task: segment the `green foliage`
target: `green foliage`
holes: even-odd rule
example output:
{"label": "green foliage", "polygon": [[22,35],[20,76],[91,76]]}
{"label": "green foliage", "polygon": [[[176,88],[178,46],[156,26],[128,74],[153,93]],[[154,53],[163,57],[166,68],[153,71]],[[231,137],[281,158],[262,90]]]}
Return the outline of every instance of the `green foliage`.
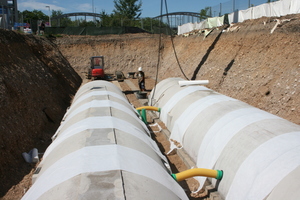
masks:
{"label": "green foliage", "polygon": [[121,19],[132,20],[137,19],[140,17],[141,13],[142,2],[141,1],[137,2],[139,0],[114,0],[115,8],[114,12],[116,16],[120,16],[123,18]]}
{"label": "green foliage", "polygon": [[209,18],[207,17],[211,17],[210,11],[210,7],[205,7],[205,9],[202,9],[200,12],[200,18],[199,16],[200,20],[200,21]]}
{"label": "green foliage", "polygon": [[101,20],[100,25],[102,27],[104,27],[121,26],[121,19],[119,15],[113,14],[107,14],[104,10],[100,13],[101,17],[100,16]]}
{"label": "green foliage", "polygon": [[63,13],[61,10],[55,11],[57,10],[52,10],[52,14],[51,17],[56,17],[64,14]]}
{"label": "green foliage", "polygon": [[[58,20],[52,20],[52,27],[69,27],[67,26],[74,27],[85,27],[90,26],[94,27],[98,25],[96,24],[100,24],[99,20],[93,21],[87,21],[83,19],[79,19],[72,21],[71,18],[61,18]],[[63,12],[59,10],[58,11],[52,10],[52,14],[51,17],[56,17],[64,14],[63,13]]]}
{"label": "green foliage", "polygon": [[[138,27],[143,29],[149,32],[155,32],[152,30],[159,28],[168,28],[168,25],[162,22],[158,19],[147,18],[139,19],[141,8],[142,3],[137,0],[114,0],[116,10],[111,14],[106,13],[104,10],[100,13],[100,20],[91,21],[87,21],[81,18],[73,21],[71,18],[61,18],[58,20],[52,20],[51,23],[52,27],[85,27],[89,26],[96,27],[114,27],[125,26]],[[22,13],[24,16],[24,22],[30,23],[30,20],[41,20],[48,21],[49,17],[40,11],[35,10],[32,12],[26,10]],[[59,10],[52,10],[51,17],[52,18],[59,16],[65,13]]]}
{"label": "green foliage", "polygon": [[32,19],[33,20],[39,20],[48,21],[49,17],[42,12],[42,11],[35,10],[31,11],[33,12],[26,10],[20,13],[23,15],[23,19],[24,23],[30,23]]}
{"label": "green foliage", "polygon": [[149,18],[144,18],[142,19],[144,27],[145,26],[151,26],[158,27],[162,26],[160,27],[164,28],[169,26],[165,23],[161,22],[160,21],[159,19],[155,19],[151,18],[147,17]]}
{"label": "green foliage", "polygon": [[87,21],[83,19],[78,19],[73,21],[68,22],[68,24],[63,24],[62,28],[63,27],[95,27],[99,24],[101,23],[97,20],[95,21],[97,22],[91,21]]}
{"label": "green foliage", "polygon": [[145,30],[149,32],[153,32],[153,27],[157,27],[162,26],[160,27],[164,28],[168,27],[168,25],[162,22],[160,24],[160,20],[151,18],[145,18],[133,20],[130,20],[126,18],[124,20],[121,15],[115,14],[109,14],[105,13],[105,11],[100,12],[101,18],[100,26],[103,27],[112,27],[125,26],[138,27]]}
{"label": "green foliage", "polygon": [[[59,21],[57,20],[52,20],[51,23],[52,27],[64,27],[71,26],[73,22],[72,21],[70,18],[63,18],[59,19]],[[59,16],[63,14],[63,12],[59,10],[58,11],[54,10],[52,10],[52,12],[51,17],[55,17]]]}
{"label": "green foliage", "polygon": [[96,23],[93,21],[88,21],[80,19],[79,22],[79,26],[82,27],[88,27],[88,26],[92,27],[96,27]]}
{"label": "green foliage", "polygon": [[138,27],[151,33],[156,33],[160,32],[160,30],[165,33],[166,32],[170,32],[171,30],[168,24],[162,22],[161,23],[159,19],[155,19],[151,18],[147,17],[149,18],[143,18],[139,20],[137,20],[131,21],[131,25],[130,26]]}

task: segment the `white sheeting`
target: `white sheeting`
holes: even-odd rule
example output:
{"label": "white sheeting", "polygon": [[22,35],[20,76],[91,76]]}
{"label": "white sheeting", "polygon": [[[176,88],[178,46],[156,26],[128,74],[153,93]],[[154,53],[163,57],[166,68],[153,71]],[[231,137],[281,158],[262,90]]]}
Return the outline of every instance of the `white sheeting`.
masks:
{"label": "white sheeting", "polygon": [[75,109],[77,110],[72,110],[66,119],[64,123],[65,123],[73,117],[81,112],[86,110],[90,108],[97,108],[106,107],[110,107],[123,111],[128,114],[132,116],[133,117],[137,117],[135,113],[132,109],[130,109],[122,104],[108,100],[93,100],[91,101],[86,103],[77,108]]}
{"label": "white sheeting", "polygon": [[47,149],[45,153],[44,154],[43,159],[46,159],[47,155],[61,143],[66,140],[70,137],[83,131],[90,129],[95,129],[114,128],[130,134],[140,139],[146,143],[150,147],[161,157],[161,159],[168,163],[166,159],[162,154],[153,140],[149,140],[148,136],[144,134],[140,134],[144,132],[145,131],[140,130],[136,127],[132,126],[132,124],[121,119],[109,116],[105,117],[89,117],[82,120],[72,125],[61,133],[52,143]]}
{"label": "white sheeting", "polygon": [[[120,110],[132,116],[133,117],[137,118],[136,112],[120,103],[111,101],[109,100],[93,100],[91,101],[86,103],[82,105],[74,110],[71,108],[68,112],[67,116],[64,117],[64,120],[61,125],[58,129],[55,134],[52,138],[55,138],[59,133],[66,123],[72,119],[75,116],[81,112],[82,112],[91,108],[112,107],[113,108]],[[149,136],[150,134],[147,127],[146,126],[141,120],[137,120],[148,134]]]}
{"label": "white sheeting", "polygon": [[207,19],[208,27],[209,28],[211,28],[221,26],[224,24],[224,16],[220,17],[209,18]]}
{"label": "white sheeting", "polygon": [[[198,153],[197,158],[197,166],[200,166],[204,168],[213,169],[215,164],[223,150],[231,139],[241,130],[251,124],[267,119],[281,119],[274,115],[268,113],[256,108],[250,107],[249,108],[245,108],[233,111],[225,115],[220,119],[209,129],[201,143]],[[206,179],[205,177],[199,177],[195,178],[200,182],[201,187],[203,186]]]}
{"label": "white sheeting", "polygon": [[46,170],[25,195],[22,199],[34,200],[39,198],[43,194],[50,189],[63,182],[76,176],[84,173],[97,172],[102,172],[114,170],[123,170],[147,177],[155,181],[160,183],[176,194],[181,199],[187,199],[186,195],[182,189],[162,167],[146,155],[133,149],[122,146],[114,145],[105,145],[101,146],[91,146],[80,149],[64,157],[56,162]]}
{"label": "white sheeting", "polygon": [[86,93],[88,93],[92,91],[97,91],[101,90],[114,92],[115,93],[119,93],[119,94],[124,96],[125,97],[120,89],[115,85],[107,81],[100,80],[96,80],[83,85],[83,86],[80,87],[75,96],[73,102],[78,98]]}
{"label": "white sheeting", "polygon": [[[156,85],[154,89],[153,89],[148,97],[148,101],[149,100],[148,104],[153,106],[157,106],[157,104],[161,104],[161,100],[165,94],[163,93],[167,90],[173,86],[173,85],[174,84],[166,79],[164,80],[163,80]],[[177,81],[182,80],[184,79],[178,78],[169,78],[172,80]],[[155,92],[155,98],[153,95]]]}
{"label": "white sheeting", "polygon": [[127,104],[129,104],[125,97],[123,96],[122,96],[114,92],[109,91],[105,91],[106,90],[102,91],[93,91],[85,94],[76,99],[75,98],[72,104],[72,107],[74,107],[79,103],[84,100],[90,97],[103,96],[112,96],[117,98],[123,101]]}
{"label": "white sheeting", "polygon": [[265,199],[267,196],[279,182],[293,170],[300,165],[300,132],[291,132],[273,138],[262,144],[251,153],[242,164],[236,174],[232,183],[229,191],[227,195],[226,199]]}
{"label": "white sheeting", "polygon": [[[295,14],[300,13],[300,1],[298,0],[281,0],[275,2],[262,4],[254,7],[252,7],[246,10],[242,10],[228,15],[229,21],[229,23],[233,23],[242,22],[249,19],[255,19],[260,18],[264,16],[269,17],[277,17],[284,16],[290,14]],[[211,23],[207,23],[213,19],[208,17],[208,19],[196,24],[189,23],[178,26],[178,35],[180,35],[197,29],[212,28],[210,25],[212,25]],[[215,17],[214,19],[218,19],[220,17]]]}
{"label": "white sheeting", "polygon": [[196,29],[196,28],[193,23],[189,23],[179,26],[178,27],[178,35],[181,34],[192,31],[192,30]]}
{"label": "white sheeting", "polygon": [[[191,104],[182,114],[179,118],[175,121],[174,126],[171,132],[170,139],[176,140],[177,141],[181,144],[183,144],[183,138],[186,131],[193,121],[203,110],[212,105],[218,103],[226,101],[238,101],[234,99],[226,96],[220,95],[217,98],[214,94],[213,96],[208,96],[200,99]],[[171,150],[172,150],[177,147],[171,142]]]}
{"label": "white sheeting", "polygon": [[[135,114],[135,110],[128,102],[120,90],[108,82],[91,82],[80,88],[76,95],[72,104],[65,117],[65,121],[60,127],[61,131],[56,138],[48,148],[44,154],[42,163],[38,166],[43,169],[36,176],[36,181],[22,199],[37,199],[49,190],[54,191],[53,187],[58,186],[66,181],[73,184],[77,177],[75,176],[83,176],[80,178],[93,177],[93,172],[103,172],[117,170],[121,170],[126,171],[143,176],[143,178],[151,179],[165,186],[166,192],[171,192],[176,195],[181,199],[187,199],[186,194],[175,180],[171,177],[166,168],[162,165],[161,160],[165,161],[166,166],[168,162],[166,158],[160,151],[156,143],[150,138],[150,134],[145,125]],[[80,141],[90,136],[91,131],[97,133],[103,133],[101,129],[107,131],[109,135],[113,129],[122,134],[120,137],[132,136],[142,141],[142,143],[147,151],[142,152],[124,145],[111,144],[99,145],[85,146]],[[61,148],[66,148],[62,156],[56,152]],[[148,152],[151,148],[156,155],[152,159],[153,153]],[[133,145],[131,141],[127,141],[128,146]],[[123,111],[111,112],[110,109]],[[64,188],[59,188],[62,190],[68,188],[70,184]],[[97,113],[94,111],[99,111],[104,113]],[[127,139],[123,138],[125,144]],[[140,143],[136,145],[142,147]],[[72,187],[76,192],[76,187]],[[150,153],[148,156],[145,152]],[[66,196],[69,197],[66,191]]]}
{"label": "white sheeting", "polygon": [[171,109],[182,99],[188,95],[196,91],[201,90],[210,90],[205,87],[201,86],[189,86],[178,92],[174,95],[172,96],[168,102],[161,111],[161,119],[163,122],[167,122],[167,116]]}
{"label": "white sheeting", "polygon": [[[63,127],[63,123],[65,123],[69,120],[79,112],[83,111],[84,108],[89,107],[94,107],[92,106],[98,107],[113,106],[113,107],[121,110],[124,109],[124,111],[133,116],[136,111],[132,106],[127,100],[125,97],[114,92],[104,90],[107,89],[103,87],[104,91],[90,91],[89,89],[88,93],[76,95],[71,106],[67,111],[64,116],[62,121],[63,121],[61,125],[56,132],[52,137],[53,141],[59,133],[60,131]],[[80,108],[76,108],[76,105],[85,100],[92,97],[94,98],[98,96],[106,96],[108,100],[101,100],[101,103],[99,99],[98,102],[92,101],[87,102],[87,103],[84,107],[80,106]],[[109,103],[108,96],[112,96],[124,102],[123,107],[120,103],[109,101],[112,103]],[[149,135],[150,134],[145,124],[140,121],[140,122]],[[125,106],[124,105],[128,105],[131,109],[132,110],[129,109]],[[74,113],[73,109],[77,109],[76,113],[75,111]],[[84,85],[81,89],[82,91],[82,88],[87,87]]]}
{"label": "white sheeting", "polygon": [[290,10],[291,8],[291,14],[295,14],[300,13],[300,1],[298,0],[292,0],[291,3]]}
{"label": "white sheeting", "polygon": [[[93,98],[97,96],[112,96],[121,100],[125,102],[123,103],[129,104],[125,97],[114,92],[103,90],[105,91],[89,91],[88,93],[82,94],[76,94],[76,96],[74,98],[71,106],[67,111],[64,116],[62,121],[63,121],[67,118],[69,114],[72,110],[78,104],[84,100],[88,98],[93,97]],[[59,129],[58,129],[55,134],[52,138],[53,140],[59,131]],[[85,86],[86,85],[82,86],[85,87]],[[82,89],[81,87],[80,90]],[[107,98],[108,100],[108,97]]]}
{"label": "white sheeting", "polygon": [[[222,196],[228,199],[264,199],[276,186],[283,179],[298,166],[300,166],[300,126],[287,121],[281,118],[249,105],[238,102],[231,101],[231,98],[222,97],[223,95],[205,91],[190,93],[188,97],[178,84],[178,80],[168,79],[162,85],[158,84],[158,89],[168,83],[173,83],[173,87],[165,90],[163,94],[155,94],[162,97],[158,104],[163,109],[167,107],[166,111],[168,115],[163,122],[169,122],[167,126],[171,132],[170,139],[176,140],[182,143],[183,148],[199,168],[218,169],[228,170],[227,176],[224,170],[224,176],[219,188]],[[194,178],[200,182],[200,186],[202,187],[206,178],[198,177]],[[285,189],[293,195],[295,191],[287,185]],[[247,138],[247,146],[243,140]],[[227,187],[222,187],[222,181]],[[234,158],[227,155],[236,155]],[[227,197],[229,189],[231,194]],[[282,144],[278,145],[282,139]],[[263,157],[267,157],[265,161]]]}

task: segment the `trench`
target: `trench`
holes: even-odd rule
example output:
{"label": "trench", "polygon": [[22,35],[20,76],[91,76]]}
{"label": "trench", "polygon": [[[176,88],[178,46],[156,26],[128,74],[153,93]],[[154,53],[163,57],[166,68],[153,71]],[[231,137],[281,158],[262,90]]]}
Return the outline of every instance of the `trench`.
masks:
{"label": "trench", "polygon": [[[18,183],[22,182],[22,178],[30,180],[26,175],[33,166],[26,164],[20,156],[22,152],[28,151],[38,144],[45,149],[51,136],[56,129],[80,81],[78,75],[85,79],[82,72],[86,71],[88,58],[95,53],[105,55],[108,68],[113,74],[117,69],[125,72],[136,71],[138,67],[143,66],[149,79],[154,77],[157,62],[157,36],[144,34],[117,36],[91,37],[76,37],[71,36],[59,38],[53,43],[46,40],[23,36],[10,32],[1,31],[0,36],[1,41],[0,48],[10,50],[0,55],[1,66],[0,85],[1,110],[0,115],[2,123],[0,127],[1,137],[1,163],[5,163],[1,168],[1,179],[6,181],[2,182],[0,196],[14,192],[8,189],[19,188]],[[268,34],[274,23],[268,19],[260,19],[239,24],[239,29],[230,33],[223,33],[214,45],[215,40],[218,35],[212,34],[205,39],[200,35],[193,35],[187,38],[179,37],[174,38],[175,46],[184,71],[190,77],[195,76],[199,79],[208,79],[210,83],[208,87],[225,95],[232,97],[296,123],[300,124],[299,78],[300,73],[298,52],[294,50],[299,48],[299,33],[288,31],[300,25],[299,19],[297,17],[292,21],[280,27],[272,35]],[[181,73],[177,69],[169,38],[164,36],[163,43],[162,63],[159,73],[160,80],[170,77],[180,77]],[[96,44],[91,47],[85,42],[92,39]],[[127,89],[127,95],[133,95],[132,89]],[[29,186],[22,184],[20,191]],[[18,166],[25,170],[20,173]],[[21,60],[26,60],[29,62],[16,62]],[[20,146],[24,142],[28,146]],[[29,115],[33,120],[27,120]],[[55,92],[56,98],[51,97]],[[21,51],[24,47],[28,51]],[[13,179],[9,174],[14,174]],[[56,105],[62,105],[59,109]],[[152,86],[146,89],[151,90]],[[52,110],[48,110],[49,106]]]}

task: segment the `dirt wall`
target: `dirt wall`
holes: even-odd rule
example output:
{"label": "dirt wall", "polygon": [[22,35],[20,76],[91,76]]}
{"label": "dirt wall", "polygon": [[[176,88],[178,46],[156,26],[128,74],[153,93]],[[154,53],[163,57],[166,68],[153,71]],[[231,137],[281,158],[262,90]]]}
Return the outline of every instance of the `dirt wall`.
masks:
{"label": "dirt wall", "polygon": [[[221,29],[216,29],[204,39],[204,33],[195,32],[188,37],[178,36],[174,38],[174,44],[179,61],[183,71],[189,79],[208,79],[210,83],[208,87],[223,94],[243,101],[300,125],[300,86],[300,61],[299,57],[300,41],[300,35],[299,31],[300,21],[299,15],[291,15],[280,18],[290,20],[283,23],[270,35],[271,29],[276,25],[276,18],[264,18],[252,20],[237,24],[223,32]],[[180,77],[184,78],[175,58],[170,36],[163,36],[160,43],[160,35],[138,34],[131,35],[118,35],[87,37],[69,36],[61,38],[57,38],[56,43],[63,54],[83,79],[89,65],[89,56],[105,55],[106,63],[106,71],[112,73],[119,69],[125,73],[135,71],[142,66],[148,77],[155,77],[158,60],[160,54],[159,75],[160,80],[170,77]]]}
{"label": "dirt wall", "polygon": [[27,36],[11,31],[0,29],[0,107],[0,161],[1,165],[0,170],[0,198],[4,195],[10,187],[18,183],[34,167],[30,164],[26,163],[22,157],[22,152],[28,152],[33,148],[38,148],[39,152],[43,152],[50,143],[50,139],[53,134],[59,125],[61,119],[70,103],[70,99],[75,93],[81,82],[80,78],[67,61],[61,54],[55,45],[44,38],[27,35]]}

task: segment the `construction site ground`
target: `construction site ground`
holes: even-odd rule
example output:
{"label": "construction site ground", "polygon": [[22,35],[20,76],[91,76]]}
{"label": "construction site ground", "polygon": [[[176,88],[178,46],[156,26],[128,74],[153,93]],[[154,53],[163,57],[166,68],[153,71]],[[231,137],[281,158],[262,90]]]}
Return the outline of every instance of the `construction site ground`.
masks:
{"label": "construction site ground", "polygon": [[[205,36],[203,31],[193,31],[183,36],[152,35],[147,33],[118,35],[96,36],[76,36],[64,35],[60,37],[46,37],[27,35],[0,29],[0,46],[1,50],[0,59],[0,161],[1,165],[0,172],[0,199],[4,200],[21,198],[31,185],[31,176],[37,164],[26,163],[22,157],[22,152],[28,152],[33,148],[37,148],[42,154],[51,142],[51,137],[57,129],[64,114],[79,86],[87,81],[85,77],[89,66],[89,57],[103,55],[105,59],[105,72],[113,75],[117,71],[122,71],[126,77],[128,72],[136,72],[138,67],[142,67],[146,75],[146,87],[148,94],[154,86],[157,73],[158,81],[171,77],[178,77],[199,80],[209,80],[207,87],[220,93],[245,102],[251,105],[288,120],[296,124],[300,124],[300,59],[299,55],[300,47],[300,14],[274,18],[263,17],[255,20],[248,20],[242,23],[232,24],[228,29],[216,28],[210,34]],[[133,84],[137,89],[137,79],[130,78],[122,82],[118,82],[130,102],[136,107],[142,106],[144,102],[137,99],[134,93]],[[168,156],[173,172],[182,171],[188,168],[175,152]],[[153,137],[157,142],[163,153],[169,152],[169,141],[163,132],[153,132]],[[199,186],[192,178],[186,182],[180,183],[191,199],[196,198],[191,196],[191,192]],[[281,22],[271,35],[271,31],[279,20]],[[165,130],[164,124],[156,120],[160,125]],[[153,122],[153,118],[148,118],[149,122]]]}

